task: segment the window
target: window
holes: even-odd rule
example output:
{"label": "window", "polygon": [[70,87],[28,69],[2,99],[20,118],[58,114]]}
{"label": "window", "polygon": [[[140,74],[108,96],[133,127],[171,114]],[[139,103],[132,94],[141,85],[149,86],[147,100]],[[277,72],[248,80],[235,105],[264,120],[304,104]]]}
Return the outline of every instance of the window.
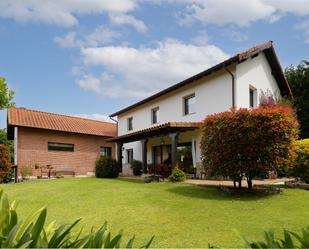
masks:
{"label": "window", "polygon": [[195,94],[192,94],[192,95],[185,97],[184,98],[184,115],[193,114],[195,111]]}
{"label": "window", "polygon": [[157,124],[159,121],[159,107],[155,107],[157,108],[153,108],[151,111],[151,114],[152,124]]}
{"label": "window", "polygon": [[249,107],[251,108],[255,108],[257,105],[257,92],[256,88],[252,87],[253,86],[250,86],[249,91]]}
{"label": "window", "polygon": [[133,130],[133,117],[131,117],[127,119],[127,130],[129,131]]}
{"label": "window", "polygon": [[48,150],[51,151],[69,151],[74,152],[74,144],[59,143],[53,142],[48,142]]}
{"label": "window", "polygon": [[100,147],[100,155],[104,157],[111,158],[112,156],[112,148],[110,147]]}
{"label": "window", "polygon": [[128,149],[126,150],[127,158],[127,163],[131,163],[133,160],[133,149]]}

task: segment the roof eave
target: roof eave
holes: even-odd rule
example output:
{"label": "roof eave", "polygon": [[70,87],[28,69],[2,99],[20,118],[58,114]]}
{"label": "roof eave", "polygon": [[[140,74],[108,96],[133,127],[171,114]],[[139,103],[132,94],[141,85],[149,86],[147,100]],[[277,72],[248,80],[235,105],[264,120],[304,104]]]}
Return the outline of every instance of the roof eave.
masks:
{"label": "roof eave", "polygon": [[8,122],[7,126],[8,130],[8,138],[9,136],[9,130],[11,130],[10,138],[12,138],[9,140],[13,140],[14,138],[14,129],[15,127],[19,127],[29,129],[43,130],[50,131],[59,132],[75,134],[83,135],[94,136],[105,138],[107,139],[115,137],[115,135],[106,135],[102,134],[86,133],[80,132],[68,131],[53,129],[39,127],[35,127],[22,125],[10,124]]}

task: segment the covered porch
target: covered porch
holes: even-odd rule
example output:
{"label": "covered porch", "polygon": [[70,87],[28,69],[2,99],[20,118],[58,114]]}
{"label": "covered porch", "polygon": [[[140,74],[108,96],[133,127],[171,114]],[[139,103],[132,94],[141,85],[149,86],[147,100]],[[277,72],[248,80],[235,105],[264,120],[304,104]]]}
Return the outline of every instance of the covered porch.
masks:
{"label": "covered porch", "polygon": [[199,152],[199,146],[201,134],[201,130],[202,122],[169,122],[163,124],[154,126],[149,128],[133,132],[109,140],[117,143],[117,159],[122,167],[123,161],[123,149],[125,144],[135,142],[139,144],[138,149],[138,153],[142,162],[144,174],[159,174],[167,177],[171,172],[173,168],[177,165],[188,174],[195,174],[198,161],[200,157]]}

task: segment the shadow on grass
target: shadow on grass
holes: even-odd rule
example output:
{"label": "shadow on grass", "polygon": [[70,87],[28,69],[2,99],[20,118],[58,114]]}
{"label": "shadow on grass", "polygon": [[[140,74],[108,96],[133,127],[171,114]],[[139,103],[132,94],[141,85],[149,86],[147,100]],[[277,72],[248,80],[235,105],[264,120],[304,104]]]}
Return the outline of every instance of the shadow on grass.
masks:
{"label": "shadow on grass", "polygon": [[222,190],[218,187],[206,186],[197,186],[183,185],[180,185],[166,189],[168,191],[175,194],[187,197],[194,198],[214,200],[222,200],[226,201],[226,200],[249,201],[255,201],[261,199],[271,198],[272,197],[276,195],[274,194],[270,194],[258,192],[238,191],[240,192],[229,193]]}

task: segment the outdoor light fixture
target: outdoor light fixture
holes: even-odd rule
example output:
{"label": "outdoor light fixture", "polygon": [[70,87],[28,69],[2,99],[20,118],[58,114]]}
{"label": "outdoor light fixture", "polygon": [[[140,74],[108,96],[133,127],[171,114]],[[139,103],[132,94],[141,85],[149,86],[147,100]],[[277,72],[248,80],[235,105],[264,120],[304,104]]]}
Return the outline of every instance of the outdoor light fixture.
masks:
{"label": "outdoor light fixture", "polygon": [[160,145],[163,146],[165,143],[163,137],[162,137],[160,141]]}

